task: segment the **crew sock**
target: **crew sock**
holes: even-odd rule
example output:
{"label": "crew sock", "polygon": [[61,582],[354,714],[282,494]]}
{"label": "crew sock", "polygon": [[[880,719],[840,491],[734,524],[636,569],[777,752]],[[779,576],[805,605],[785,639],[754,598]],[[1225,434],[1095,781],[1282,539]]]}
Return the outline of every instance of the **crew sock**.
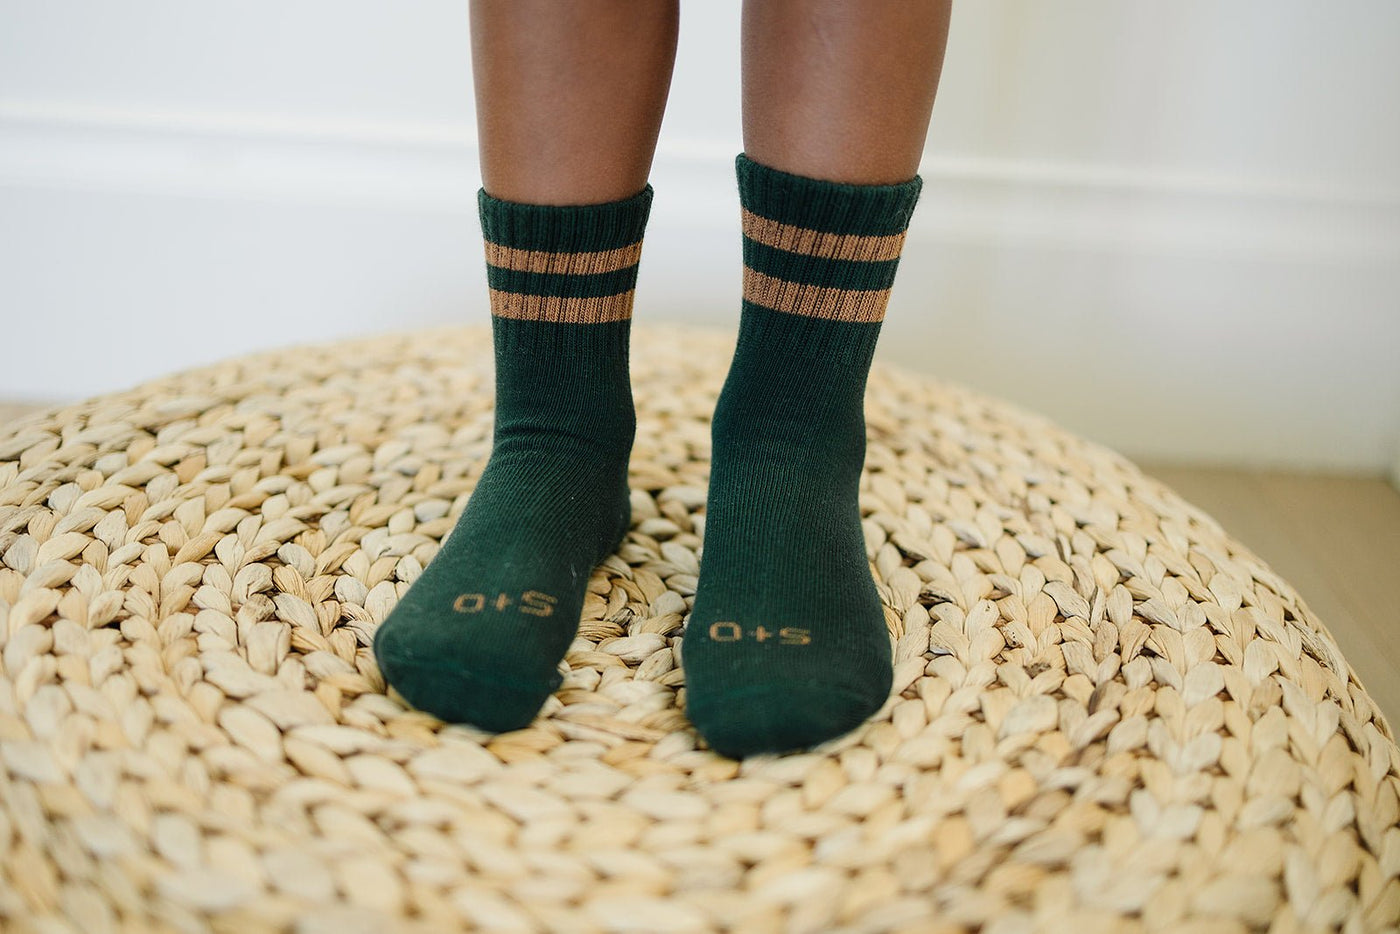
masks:
{"label": "crew sock", "polygon": [[712,418],[712,459],[698,588],[682,644],[687,716],[714,750],[729,757],[804,748],[849,732],[882,706],[892,686],[892,647],[866,553],[857,494],[865,455],[864,397],[866,381],[906,232],[923,183],[920,177],[892,185],[849,185],[791,174],[754,162],[741,153],[735,161],[742,209],[744,293],[736,350]]}
{"label": "crew sock", "polygon": [[509,202],[478,192],[489,282],[496,388],[492,449],[488,462],[461,515],[436,555],[378,629],[373,648],[385,679],[411,704],[442,719],[500,732],[527,726],[562,680],[559,664],[576,635],[590,571],[619,545],[630,526],[628,462],[636,427],[628,359],[633,294],[653,190],[649,185],[631,198],[595,205],[550,206]]}

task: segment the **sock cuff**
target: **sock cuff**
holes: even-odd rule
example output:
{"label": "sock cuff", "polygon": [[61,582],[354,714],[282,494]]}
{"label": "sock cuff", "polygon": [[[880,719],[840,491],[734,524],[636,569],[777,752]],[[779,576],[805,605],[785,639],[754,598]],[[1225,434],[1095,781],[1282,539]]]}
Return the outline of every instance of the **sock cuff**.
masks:
{"label": "sock cuff", "polygon": [[486,258],[489,296],[493,317],[568,325],[594,325],[630,320],[645,230],[654,193],[649,183],[641,192],[623,200],[590,205],[541,205],[507,201],[490,196],[483,187],[478,194]]}
{"label": "sock cuff", "polygon": [[923,179],[917,175],[903,183],[863,185],[830,181],[790,173],[753,161],[741,152],[735,159],[741,204],[747,215],[819,233],[878,237],[902,234],[907,230],[922,189]]}
{"label": "sock cuff", "polygon": [[633,245],[643,238],[654,196],[654,188],[649,183],[635,195],[617,201],[582,205],[545,205],[508,201],[489,195],[483,186],[478,193],[479,210],[484,238],[489,243],[516,250],[558,252],[594,252],[612,250]]}
{"label": "sock cuff", "polygon": [[799,317],[819,317],[841,322],[869,324],[882,321],[893,286],[910,219],[923,185],[919,177],[897,184],[856,185],[799,176],[756,163],[742,153],[735,159],[743,215],[744,297],[748,302]]}

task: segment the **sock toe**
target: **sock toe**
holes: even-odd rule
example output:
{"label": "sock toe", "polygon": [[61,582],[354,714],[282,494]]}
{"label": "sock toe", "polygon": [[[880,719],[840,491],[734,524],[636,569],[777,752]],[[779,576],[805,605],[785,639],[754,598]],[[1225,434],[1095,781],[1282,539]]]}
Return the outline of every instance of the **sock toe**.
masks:
{"label": "sock toe", "polygon": [[715,752],[736,759],[756,753],[777,753],[806,749],[850,732],[881,707],[885,697],[846,689],[834,685],[813,683],[760,685],[714,698],[697,699],[692,696],[687,703],[687,716]]}
{"label": "sock toe", "polygon": [[532,723],[543,704],[562,682],[562,676],[556,671],[550,676],[536,680],[516,675],[508,680],[492,678],[486,673],[492,666],[479,662],[475,668],[452,663],[453,656],[451,648],[434,644],[440,631],[429,628],[417,633],[404,632],[410,627],[384,625],[377,631],[374,643],[375,654],[383,676],[414,707],[451,723],[467,723],[494,732],[522,729]]}

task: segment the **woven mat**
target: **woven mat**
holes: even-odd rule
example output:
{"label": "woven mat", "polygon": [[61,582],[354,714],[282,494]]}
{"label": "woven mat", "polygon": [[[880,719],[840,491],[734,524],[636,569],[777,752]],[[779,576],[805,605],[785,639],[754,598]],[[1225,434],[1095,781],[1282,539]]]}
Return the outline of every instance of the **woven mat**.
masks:
{"label": "woven mat", "polygon": [[866,396],[869,446],[860,502],[869,551],[896,651],[895,687],[885,707],[859,730],[804,753],[729,760],[705,748],[686,719],[677,647],[699,573],[711,412],[733,349],[732,334],[636,323],[631,361],[640,428],[632,461],[634,528],[620,552],[594,573],[567,680],[530,728],[500,735],[444,724],[388,695],[369,648],[374,628],[431,558],[489,457],[494,386],[488,325],[259,354],[24,419],[0,437],[0,916],[7,930],[78,931],[832,931],[1381,930],[1400,922],[1400,749],[1327,631],[1290,586],[1204,514],[1118,456],[1008,405],[877,362]]}

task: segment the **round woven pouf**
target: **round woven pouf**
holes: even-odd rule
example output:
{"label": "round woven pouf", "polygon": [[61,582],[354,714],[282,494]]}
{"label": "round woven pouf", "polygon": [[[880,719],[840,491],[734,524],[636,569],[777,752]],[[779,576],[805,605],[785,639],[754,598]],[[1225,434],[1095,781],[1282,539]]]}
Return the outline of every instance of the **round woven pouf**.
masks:
{"label": "round woven pouf", "polygon": [[499,735],[437,721],[387,692],[370,647],[374,629],[429,561],[465,504],[490,454],[494,376],[489,324],[256,354],[27,418],[0,435],[0,928],[48,932],[221,931],[821,932],[1385,930],[1400,921],[1400,749],[1329,634],[1291,587],[1205,515],[1116,455],[1010,406],[877,361],[867,388],[868,451],[860,498],[867,547],[895,650],[894,690],[883,708],[856,731],[805,752],[730,760],[706,748],[684,716],[683,630],[701,566],[710,417],[735,344],[731,333],[636,323],[631,344],[638,426],[631,466],[634,526],[618,553],[594,571],[567,678],[530,728]]}

